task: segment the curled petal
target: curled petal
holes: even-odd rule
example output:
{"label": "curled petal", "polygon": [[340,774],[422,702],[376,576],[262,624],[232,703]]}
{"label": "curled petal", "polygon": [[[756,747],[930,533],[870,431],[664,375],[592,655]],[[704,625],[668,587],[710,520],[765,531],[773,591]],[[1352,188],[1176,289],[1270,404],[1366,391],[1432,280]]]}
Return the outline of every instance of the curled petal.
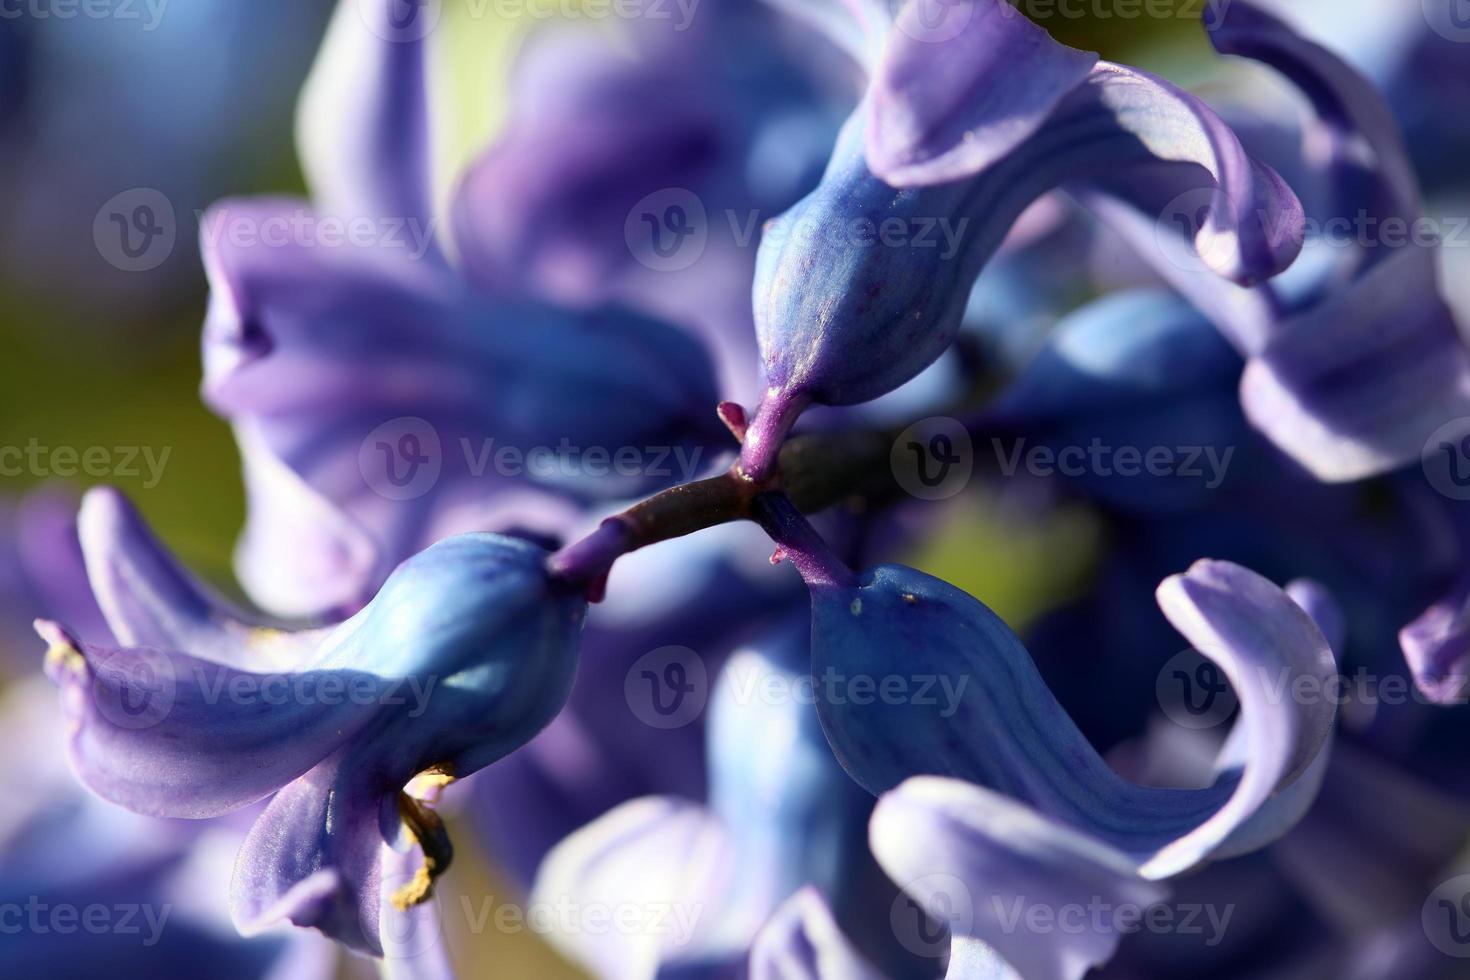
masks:
{"label": "curled petal", "polygon": [[[935,918],[948,924],[955,945],[978,944],[995,951],[1016,974],[1031,980],[1079,980],[1089,969],[1110,960],[1121,938],[1119,922],[1096,921],[1081,929],[1061,928],[1039,936],[1027,930],[1028,908],[1042,908],[1062,922],[1069,910],[1130,905],[1143,909],[1163,896],[1163,890],[1139,877],[1137,867],[1126,855],[1065,825],[1041,815],[1013,799],[960,780],[916,776],[882,796],[869,828],[873,851],[886,871]],[[977,958],[981,952],[970,948],[961,955]]]}
{"label": "curled petal", "polygon": [[1266,802],[1299,778],[1321,753],[1336,713],[1329,697],[1298,705],[1280,695],[1297,682],[1325,687],[1335,670],[1330,651],[1308,615],[1279,589],[1250,571],[1225,562],[1201,562],[1159,586],[1158,601],[1168,620],[1227,675],[1241,703],[1239,730],[1231,735],[1239,757],[1222,756],[1216,782],[1202,790],[1161,789],[1130,784],[1108,767],[1050,693],[1018,637],[981,603],[943,582],[899,566],[880,566],[853,588],[830,586],[814,589],[813,670],[891,683],[894,677],[928,697],[889,697],[858,705],[855,698],[818,699],[824,729],[848,772],[875,793],[885,792],[912,775],[953,776],[1004,793],[1129,855],[1149,878],[1171,875],[1201,862],[1236,833],[1244,834]]}
{"label": "curled petal", "polygon": [[1249,362],[1241,382],[1240,399],[1252,423],[1320,480],[1334,482],[1354,481],[1393,470],[1418,458],[1435,430],[1450,420],[1470,416],[1470,354],[1460,336],[1453,315],[1439,295],[1433,251],[1409,246],[1379,262],[1360,279],[1297,316],[1280,323],[1270,343]]}
{"label": "curled petal", "polygon": [[185,570],[159,542],[130,502],[117,490],[103,486],[87,493],[77,519],[91,587],[120,645],[189,651],[193,655],[247,671],[292,668],[326,633],[321,630],[288,631],[254,623],[249,616],[222,600]]}
{"label": "curled petal", "polygon": [[749,972],[751,980],[880,980],[882,975],[860,954],[838,925],[826,901],[818,890],[806,886],[784,902],[757,935],[751,949]]}
{"label": "curled petal", "polygon": [[[62,705],[70,723],[69,756],[79,779],[97,794],[137,812],[155,816],[208,817],[230,812],[263,798],[307,770],[358,731],[372,716],[371,706],[342,697],[347,678],[320,671],[293,676],[252,674],[188,655],[145,648],[109,649],[79,642],[57,624],[41,622],[37,629],[48,644],[46,673],[62,690]],[[377,679],[361,674],[352,681],[378,689]]]}
{"label": "curled petal", "polygon": [[[1320,125],[1314,130],[1314,152],[1322,158],[1313,161],[1332,186],[1331,215],[1355,214],[1368,202],[1370,213],[1382,217],[1416,218],[1422,211],[1417,181],[1398,125],[1390,109],[1373,84],[1330,51],[1307,40],[1251,0],[1233,0],[1228,4],[1208,6],[1204,17],[1211,42],[1220,53],[1245,56],[1276,68],[1311,99]],[[1365,143],[1373,155],[1372,162],[1365,165],[1361,158]],[[1378,186],[1365,194],[1360,182],[1366,178]]]}

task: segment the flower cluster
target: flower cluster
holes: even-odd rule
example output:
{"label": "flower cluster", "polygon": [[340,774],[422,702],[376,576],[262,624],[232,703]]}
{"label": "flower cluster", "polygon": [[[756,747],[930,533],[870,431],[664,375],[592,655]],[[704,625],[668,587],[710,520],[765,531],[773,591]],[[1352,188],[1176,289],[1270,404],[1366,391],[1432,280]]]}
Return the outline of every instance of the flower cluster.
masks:
{"label": "flower cluster", "polygon": [[[204,216],[203,398],[237,439],[249,507],[234,562],[251,610],[219,596],[179,563],[119,491],[91,489],[71,525],[53,509],[20,535],[55,614],[37,622],[75,776],[92,793],[144,817],[194,822],[239,842],[232,874],[209,877],[241,934],[304,926],[402,976],[447,976],[455,958],[439,939],[455,814],[521,890],[516,918],[599,978],[1026,978],[1302,975],[1437,978],[1470,953],[1470,884],[1454,863],[1470,826],[1463,712],[1470,689],[1470,356],[1442,269],[1457,269],[1449,240],[1386,229],[1440,227],[1470,183],[1444,165],[1470,128],[1431,100],[1470,84],[1470,36],[1445,1],[1356,10],[1245,0],[1202,5],[1215,85],[1195,90],[1053,40],[1042,17],[1003,0],[717,0],[670,18],[654,3],[626,4],[613,39],[574,16],[535,28],[510,73],[510,119],[465,167],[448,161],[439,3],[341,0],[300,103],[299,152],[312,197],[228,199]],[[997,580],[971,582],[935,552],[997,550]],[[289,928],[262,962],[328,963]],[[1031,576],[1043,597],[1024,616],[1005,604],[1008,586]],[[179,831],[168,860],[185,861],[205,832]],[[1029,560],[1009,540],[1043,541]]]}

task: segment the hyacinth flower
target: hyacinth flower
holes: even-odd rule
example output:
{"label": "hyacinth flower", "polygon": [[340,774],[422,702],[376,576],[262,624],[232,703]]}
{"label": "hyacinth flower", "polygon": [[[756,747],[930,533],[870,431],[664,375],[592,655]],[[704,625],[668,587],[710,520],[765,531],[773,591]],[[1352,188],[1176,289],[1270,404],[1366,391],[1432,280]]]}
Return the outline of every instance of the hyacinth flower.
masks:
{"label": "hyacinth flower", "polygon": [[[345,2],[338,9],[301,104],[301,154],[314,202],[269,199],[220,202],[202,218],[201,240],[212,293],[204,331],[204,398],[236,428],[251,507],[237,554],[237,574],[255,601],[281,616],[355,612],[398,562],[441,537],[460,531],[501,530],[554,534],[566,531],[587,499],[634,495],[693,475],[718,427],[710,408],[716,400],[711,363],[698,341],[674,326],[610,306],[573,314],[532,301],[495,298],[472,286],[449,258],[454,249],[439,237],[434,207],[425,41],[391,19],[397,5]],[[333,221],[376,229],[370,241],[325,237]],[[430,15],[414,6],[410,18]]]}
{"label": "hyacinth flower", "polygon": [[891,897],[866,850],[865,827],[874,800],[836,764],[803,684],[809,680],[808,622],[800,616],[730,657],[711,693],[709,708],[709,792],[704,806],[675,796],[645,797],[624,803],[566,838],[545,859],[536,880],[532,901],[666,908],[693,921],[688,930],[643,931],[629,936],[554,932],[550,938],[600,978],[627,978],[658,975],[735,976],[752,955],[752,944],[781,904],[805,887],[833,897],[849,930],[874,944],[873,957],[888,966],[889,975],[920,975],[897,947],[883,941],[883,920]]}
{"label": "hyacinth flower", "polygon": [[1230,680],[1240,703],[1240,717],[1216,760],[1216,781],[1202,789],[1164,789],[1127,782],[1102,760],[1050,693],[1021,641],[985,605],[946,583],[900,565],[881,566],[859,576],[843,565],[782,496],[767,494],[763,522],[801,573],[812,594],[812,674],[875,680],[928,678],[954,694],[951,699],[818,697],[816,707],[836,757],[855,780],[880,798],[869,829],[874,854],[889,875],[935,915],[952,914],[951,977],[982,976],[1000,960],[1023,977],[1075,977],[1112,956],[1119,934],[1091,929],[1042,938],[1008,929],[988,894],[1016,896],[1054,908],[1095,895],[1146,905],[1160,894],[1154,882],[1186,872],[1208,860],[1249,852],[1277,839],[1301,817],[1320,787],[1337,706],[1326,699],[1297,704],[1275,696],[1276,684],[1323,683],[1336,674],[1333,653],[1314,620],[1290,595],[1240,565],[1203,561],[1158,586],[1158,603],[1171,623]]}
{"label": "hyacinth flower", "polygon": [[[821,185],[766,230],[758,258],[754,300],[767,389],[746,438],[741,467],[757,483],[770,477],[782,439],[807,404],[847,405],[872,400],[915,377],[947,348],[959,328],[971,285],[1023,210],[1048,190],[1095,188],[1132,200],[1141,189],[1108,176],[1173,168],[1204,184],[1210,195],[1194,243],[1214,273],[1244,285],[1264,281],[1289,266],[1301,247],[1301,204],[1275,171],[1250,157],[1227,125],[1204,103],[1155,76],[1064,47],[1002,0],[969,0],[946,6],[938,24],[927,23],[921,3],[907,3],[890,23],[879,4],[816,6],[823,24],[869,71],[869,90],[845,126]],[[812,15],[811,5],[795,5],[793,14]],[[950,246],[934,235],[947,230]]]}
{"label": "hyacinth flower", "polygon": [[839,117],[819,96],[824,73],[793,56],[801,43],[799,28],[760,4],[722,3],[700,8],[684,17],[659,18],[656,6],[620,26],[615,35],[574,24],[546,26],[533,33],[517,58],[509,87],[512,116],[465,174],[453,212],[466,275],[492,290],[525,292],[576,307],[616,299],[694,328],[708,344],[717,362],[725,396],[744,399],[759,390],[749,293],[759,221],[782,212],[817,182]]}
{"label": "hyacinth flower", "polygon": [[176,565],[119,494],[96,490],[85,500],[79,523],[92,586],[118,644],[85,644],[55,622],[37,624],[48,644],[47,673],[59,687],[71,730],[67,749],[80,780],[100,796],[147,816],[217,817],[271,796],[241,847],[230,892],[231,917],[247,935],[284,920],[316,928],[361,953],[384,954],[383,916],[407,915],[428,897],[453,852],[433,805],[442,786],[511,752],[545,725],[565,701],[575,667],[584,601],[551,585],[543,570],[544,550],[528,542],[486,534],[450,537],[401,565],[367,606],[337,627],[291,632],[260,625],[213,598]]}
{"label": "hyacinth flower", "polygon": [[[1336,222],[1367,229],[1356,242],[1316,242],[1296,268],[1277,280],[1243,288],[1201,271],[1174,237],[1160,233],[1160,222],[1189,221],[1199,193],[1187,183],[1157,179],[1152,186],[1153,207],[1132,211],[1092,195],[1086,201],[1145,256],[1227,336],[1247,360],[1240,387],[1240,399],[1251,422],[1320,481],[1347,482],[1392,471],[1418,459],[1428,436],[1444,422],[1470,414],[1470,357],[1437,285],[1435,248],[1407,230],[1420,227],[1423,211],[1414,172],[1392,113],[1370,83],[1334,54],[1308,41],[1247,0],[1208,14],[1209,39],[1221,53],[1246,57],[1273,68],[1307,97],[1314,112],[1303,133],[1302,181],[1313,190],[1310,216],[1331,234]],[[1406,229],[1401,241],[1391,238],[1396,222]]]}

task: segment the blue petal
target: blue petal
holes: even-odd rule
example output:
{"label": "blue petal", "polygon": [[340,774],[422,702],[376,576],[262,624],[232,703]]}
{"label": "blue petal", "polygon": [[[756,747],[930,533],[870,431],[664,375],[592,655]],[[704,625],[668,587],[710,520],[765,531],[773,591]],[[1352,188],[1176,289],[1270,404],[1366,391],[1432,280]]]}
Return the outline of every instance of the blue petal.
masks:
{"label": "blue petal", "polygon": [[1118,777],[1092,748],[1047,689],[1020,640],[991,612],[971,597],[938,580],[899,566],[880,566],[854,588],[822,587],[814,590],[813,669],[847,677],[898,678],[928,697],[818,700],[823,726],[845,768],[873,792],[883,793],[911,775],[931,774],[957,777],[1014,797],[1052,818],[1071,825],[1128,854],[1149,878],[1167,876],[1197,864],[1248,823],[1271,797],[1294,782],[1321,752],[1336,715],[1326,697],[1304,705],[1284,703],[1275,685],[1301,680],[1325,685],[1335,670],[1331,654],[1312,620],[1279,589],[1247,570],[1222,562],[1202,562],[1159,586],[1158,601],[1171,623],[1228,676],[1242,704],[1236,739],[1243,765],[1223,764],[1214,785],[1200,791],[1138,787]]}

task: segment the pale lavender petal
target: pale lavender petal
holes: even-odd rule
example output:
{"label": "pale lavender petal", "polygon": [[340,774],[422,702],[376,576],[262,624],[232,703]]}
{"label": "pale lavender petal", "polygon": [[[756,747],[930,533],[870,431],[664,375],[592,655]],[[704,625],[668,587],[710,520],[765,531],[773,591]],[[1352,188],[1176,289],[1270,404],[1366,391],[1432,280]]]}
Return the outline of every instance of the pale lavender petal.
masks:
{"label": "pale lavender petal", "polygon": [[1097,61],[1096,54],[1071,49],[1052,40],[1046,32],[1004,0],[969,0],[949,6],[936,27],[932,20],[936,4],[921,0],[903,5],[869,86],[868,164],[879,177],[897,186],[941,183],[968,177],[1000,161],[1045,124],[1063,98],[1084,81]]}
{"label": "pale lavender petal", "polygon": [[[1138,877],[1138,867],[1124,854],[1095,839],[1040,814],[1013,799],[959,780],[920,776],[906,781],[880,799],[869,830],[873,851],[889,875],[937,919],[948,925],[955,940],[977,941],[994,950],[1016,974],[1029,980],[1079,980],[1089,969],[1110,959],[1122,937],[1114,923],[1088,921],[1080,928],[1062,926],[1069,910],[1083,910],[1100,902],[1111,910],[1127,904],[1145,908],[1163,896],[1163,889]],[[1058,926],[1041,933],[1027,927],[1031,907],[1056,915]]]}
{"label": "pale lavender petal", "polygon": [[441,10],[437,4],[403,3],[398,0],[340,0],[300,102],[297,135],[301,159],[315,200],[325,212],[356,218],[417,220],[424,229],[431,219],[430,139],[425,40]]}
{"label": "pale lavender petal", "polygon": [[563,841],[544,859],[530,901],[550,907],[584,908],[593,905],[614,910],[642,910],[637,914],[648,915],[660,909],[667,928],[600,932],[576,928],[575,922],[547,937],[566,954],[605,980],[635,980],[656,975],[659,969],[685,963],[740,956],[747,948],[759,923],[745,923],[727,901],[739,860],[725,827],[704,807],[671,798],[645,797],[621,805]]}
{"label": "pale lavender petal", "polygon": [[750,980],[881,980],[882,975],[860,954],[838,925],[824,897],[815,888],[807,887],[797,892],[784,902],[757,935],[752,946],[749,965]]}
{"label": "pale lavender petal", "polygon": [[1401,630],[1399,636],[1401,648],[1419,690],[1432,701],[1444,704],[1463,704],[1467,693],[1467,685],[1470,681],[1470,595],[1462,588],[1437,601]]}
{"label": "pale lavender petal", "polygon": [[1301,314],[1279,324],[1272,340],[1248,365],[1241,383],[1241,401],[1250,420],[1280,448],[1324,482],[1348,482],[1387,472],[1419,459],[1431,434],[1446,422],[1470,415],[1470,356],[1452,315],[1439,295],[1433,251],[1409,246],[1382,260],[1360,279]]}

